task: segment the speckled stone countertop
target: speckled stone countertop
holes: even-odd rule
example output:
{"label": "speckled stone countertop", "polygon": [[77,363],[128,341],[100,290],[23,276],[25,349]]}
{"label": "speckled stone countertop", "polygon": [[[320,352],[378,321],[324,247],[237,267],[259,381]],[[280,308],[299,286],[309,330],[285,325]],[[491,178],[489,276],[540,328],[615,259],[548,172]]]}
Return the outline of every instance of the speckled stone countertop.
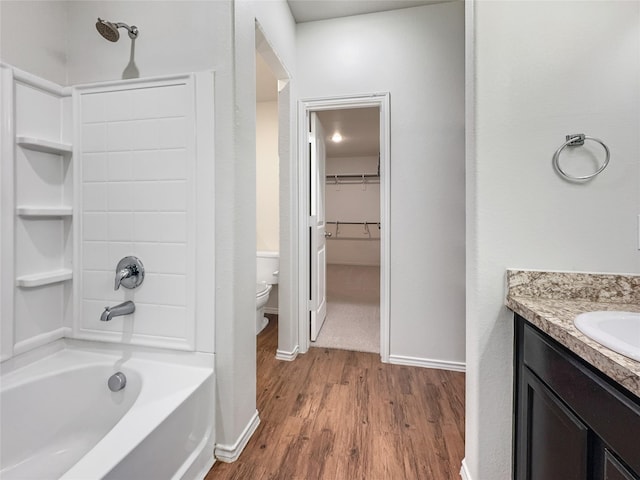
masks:
{"label": "speckled stone countertop", "polygon": [[509,269],[507,273],[507,291],[506,306],[546,333],[593,366],[640,398],[640,363],[613,351],[582,334],[574,325],[573,321],[578,314],[591,311],[617,310],[621,311],[640,312],[640,275],[593,274],[564,272],[550,272]]}

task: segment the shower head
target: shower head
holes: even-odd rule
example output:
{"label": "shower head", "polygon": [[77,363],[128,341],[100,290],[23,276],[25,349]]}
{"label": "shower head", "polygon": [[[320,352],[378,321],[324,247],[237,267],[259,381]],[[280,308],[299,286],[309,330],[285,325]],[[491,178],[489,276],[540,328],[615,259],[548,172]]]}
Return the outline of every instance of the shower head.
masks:
{"label": "shower head", "polygon": [[114,23],[98,18],[98,21],[96,23],[96,28],[99,33],[107,40],[113,42],[117,42],[120,36],[117,28],[123,28],[127,29],[129,37],[133,40],[137,38],[139,32],[137,26],[131,26],[131,27],[124,23],[120,22]]}
{"label": "shower head", "polygon": [[98,20],[96,23],[96,28],[101,35],[107,40],[113,42],[118,41],[119,37],[119,33],[116,27],[110,22],[98,18]]}

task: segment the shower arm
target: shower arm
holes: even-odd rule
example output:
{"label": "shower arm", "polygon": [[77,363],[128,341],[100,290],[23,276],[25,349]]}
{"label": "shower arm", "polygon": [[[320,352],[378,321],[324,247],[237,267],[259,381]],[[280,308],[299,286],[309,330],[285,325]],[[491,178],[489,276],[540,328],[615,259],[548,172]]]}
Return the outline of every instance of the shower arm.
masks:
{"label": "shower arm", "polygon": [[138,35],[138,28],[134,25],[130,26],[125,23],[121,22],[114,23],[115,28],[125,28],[128,32],[129,37],[132,39],[136,39]]}

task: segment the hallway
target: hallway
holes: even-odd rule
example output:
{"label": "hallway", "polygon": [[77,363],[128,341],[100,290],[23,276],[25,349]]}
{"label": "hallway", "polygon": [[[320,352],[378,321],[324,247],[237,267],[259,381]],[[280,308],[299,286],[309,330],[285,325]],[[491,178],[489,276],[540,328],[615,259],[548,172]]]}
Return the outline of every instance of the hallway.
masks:
{"label": "hallway", "polygon": [[268,326],[258,337],[258,352],[257,405],[260,413],[261,423],[238,461],[232,464],[216,463],[205,480],[235,479],[294,479],[307,480],[370,479],[443,480],[458,479],[460,465],[464,452],[464,373],[382,364],[377,354],[320,348],[313,348],[292,362],[277,361],[274,354],[277,344],[277,320],[272,318]]}

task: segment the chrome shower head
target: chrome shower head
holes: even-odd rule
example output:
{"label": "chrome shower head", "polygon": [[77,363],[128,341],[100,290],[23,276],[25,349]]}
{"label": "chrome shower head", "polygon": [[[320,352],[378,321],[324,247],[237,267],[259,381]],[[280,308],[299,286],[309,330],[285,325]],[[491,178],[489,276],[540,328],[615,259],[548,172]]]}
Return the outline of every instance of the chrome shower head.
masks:
{"label": "chrome shower head", "polygon": [[107,40],[113,42],[118,41],[119,37],[119,33],[117,29],[113,23],[98,18],[98,20],[96,23],[96,28],[101,35]]}
{"label": "chrome shower head", "polygon": [[117,42],[120,36],[117,28],[123,28],[127,29],[129,37],[133,40],[137,38],[139,32],[137,26],[131,26],[131,27],[124,23],[120,22],[114,23],[98,18],[98,21],[96,23],[96,28],[99,33],[107,40],[113,42]]}

